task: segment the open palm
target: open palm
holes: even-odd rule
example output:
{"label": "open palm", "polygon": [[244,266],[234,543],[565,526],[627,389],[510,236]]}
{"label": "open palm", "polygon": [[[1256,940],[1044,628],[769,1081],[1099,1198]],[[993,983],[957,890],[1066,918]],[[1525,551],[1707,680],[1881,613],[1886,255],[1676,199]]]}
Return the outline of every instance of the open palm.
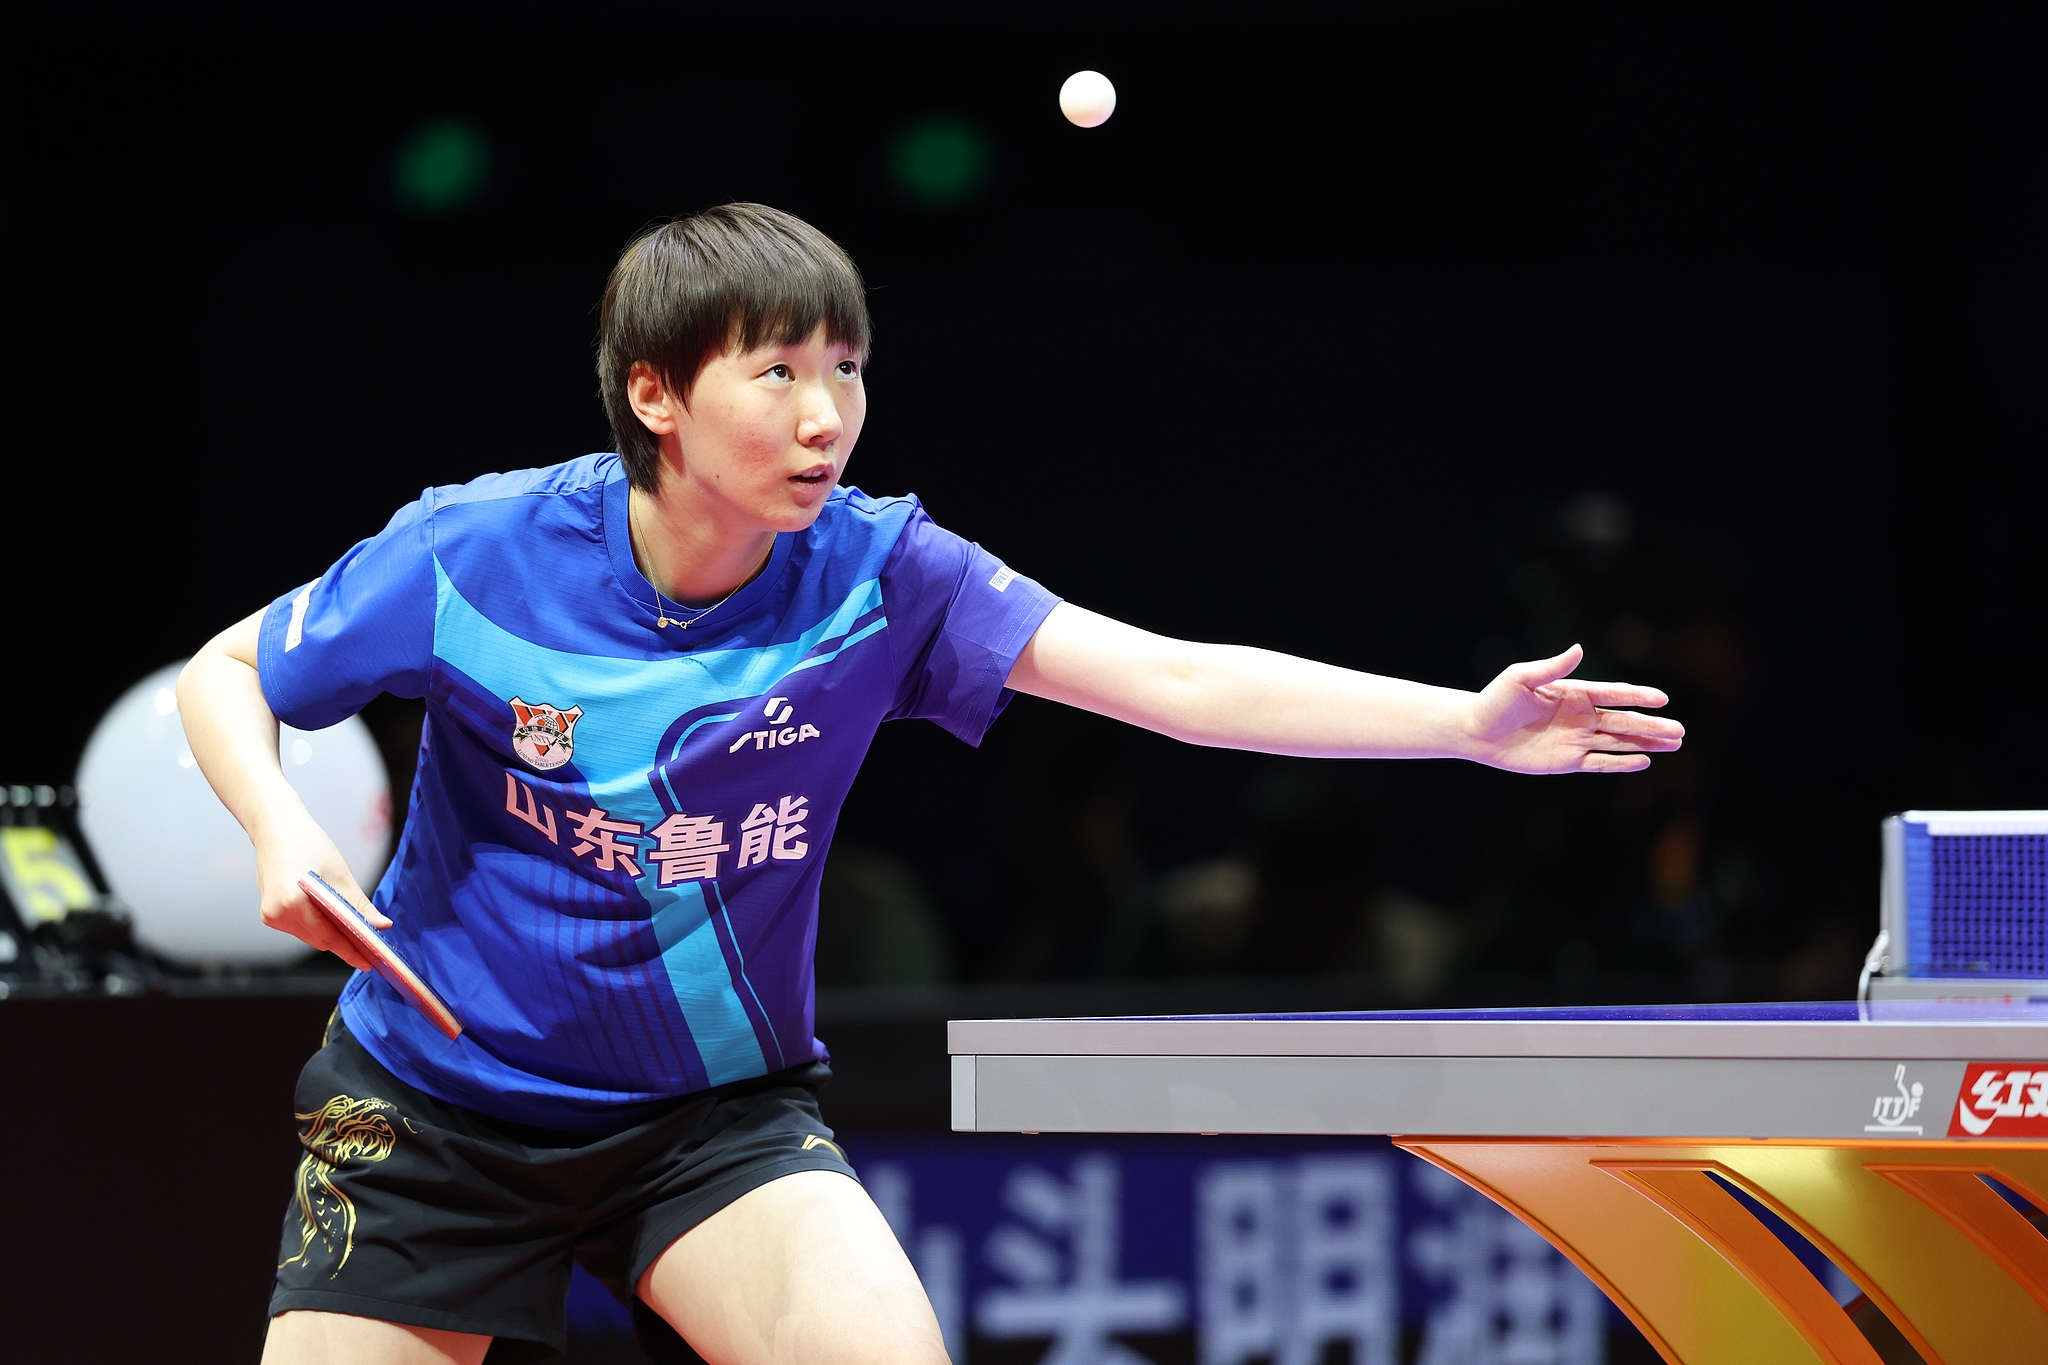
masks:
{"label": "open palm", "polygon": [[1684,729],[1677,721],[1612,707],[1662,707],[1669,698],[1657,689],[1630,684],[1579,681],[1567,678],[1582,660],[1583,650],[1576,645],[1552,659],[1511,665],[1482,690],[1474,707],[1474,733],[1479,742],[1476,760],[1498,768],[1528,774],[1637,771],[1649,766],[1648,753],[1677,750],[1683,741]]}

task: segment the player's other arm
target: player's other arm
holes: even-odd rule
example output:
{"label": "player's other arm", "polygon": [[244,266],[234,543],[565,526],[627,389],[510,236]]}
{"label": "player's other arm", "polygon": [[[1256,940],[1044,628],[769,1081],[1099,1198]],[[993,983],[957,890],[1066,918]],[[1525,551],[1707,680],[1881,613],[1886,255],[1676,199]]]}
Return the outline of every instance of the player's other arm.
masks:
{"label": "player's other arm", "polygon": [[178,686],[179,709],[190,750],[216,793],[248,833],[256,850],[261,914],[266,923],[366,970],[371,965],[311,904],[296,882],[307,869],[317,871],[353,902],[377,928],[391,924],[364,895],[335,844],[314,820],[284,775],[278,752],[278,723],[263,692],[258,676],[258,640],[264,613],[260,611],[221,632],[198,651],[182,671]]}
{"label": "player's other arm", "polygon": [[1021,654],[1008,680],[1008,687],[1127,721],[1191,743],[1311,757],[1396,758],[1458,757],[1524,773],[1635,771],[1648,766],[1650,753],[1678,749],[1684,730],[1677,722],[1617,707],[1662,707],[1668,698],[1655,688],[1569,679],[1582,654],[1577,646],[1550,660],[1512,665],[1477,694],[1357,672],[1264,650],[1171,640],[1062,602],[1051,612]]}

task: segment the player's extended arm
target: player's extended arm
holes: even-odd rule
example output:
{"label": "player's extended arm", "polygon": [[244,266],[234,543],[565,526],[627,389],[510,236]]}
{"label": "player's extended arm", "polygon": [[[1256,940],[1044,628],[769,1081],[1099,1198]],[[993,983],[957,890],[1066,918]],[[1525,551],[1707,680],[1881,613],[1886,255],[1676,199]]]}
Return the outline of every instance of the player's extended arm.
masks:
{"label": "player's extended arm", "polygon": [[196,653],[181,673],[177,693],[180,713],[190,750],[216,793],[248,833],[256,850],[261,916],[267,924],[363,969],[371,969],[358,950],[312,906],[296,881],[307,869],[317,871],[342,893],[379,929],[391,924],[364,895],[335,844],[318,825],[283,774],[278,751],[278,723],[262,691],[257,670],[257,650],[262,611],[227,628]]}
{"label": "player's extended arm", "polygon": [[1008,687],[1126,721],[1191,743],[1313,757],[1463,758],[1523,773],[1632,772],[1648,766],[1648,753],[1677,750],[1684,734],[1678,722],[1612,707],[1661,707],[1668,699],[1656,688],[1568,679],[1583,654],[1577,646],[1550,660],[1513,665],[1477,694],[1348,670],[1248,647],[1194,643],[1157,636],[1063,602],[1044,621],[1012,669]]}

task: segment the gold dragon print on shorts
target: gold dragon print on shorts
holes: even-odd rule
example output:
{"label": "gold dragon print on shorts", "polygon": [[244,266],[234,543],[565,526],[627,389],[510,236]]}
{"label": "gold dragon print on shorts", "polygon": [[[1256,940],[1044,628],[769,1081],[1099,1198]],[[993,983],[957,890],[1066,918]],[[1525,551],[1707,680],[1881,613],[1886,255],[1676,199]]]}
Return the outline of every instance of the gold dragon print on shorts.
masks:
{"label": "gold dragon print on shorts", "polygon": [[294,1114],[307,1127],[299,1136],[306,1151],[295,1177],[296,1204],[301,1218],[301,1246],[298,1254],[280,1263],[279,1269],[294,1263],[310,1265],[309,1253],[316,1237],[330,1256],[339,1252],[339,1258],[329,1278],[337,1276],[352,1252],[357,1209],[349,1196],[336,1187],[333,1177],[339,1167],[352,1159],[370,1162],[386,1160],[396,1146],[396,1134],[385,1112],[395,1112],[394,1104],[379,1098],[356,1099],[338,1094],[315,1112]]}

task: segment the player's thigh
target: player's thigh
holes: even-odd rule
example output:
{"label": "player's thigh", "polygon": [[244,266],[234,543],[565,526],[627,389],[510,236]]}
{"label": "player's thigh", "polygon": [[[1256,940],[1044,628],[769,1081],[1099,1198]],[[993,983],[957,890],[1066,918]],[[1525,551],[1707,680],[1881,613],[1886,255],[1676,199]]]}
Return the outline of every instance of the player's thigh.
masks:
{"label": "player's thigh", "polygon": [[673,1242],[642,1278],[638,1293],[714,1365],[940,1365],[946,1358],[938,1325],[915,1273],[880,1212],[858,1183],[833,1171],[804,1171],[778,1178],[751,1191]]}
{"label": "player's thigh", "polygon": [[292,1310],[271,1318],[262,1359],[264,1365],[480,1365],[491,1343],[492,1337],[395,1323],[366,1317],[310,1310]]}

